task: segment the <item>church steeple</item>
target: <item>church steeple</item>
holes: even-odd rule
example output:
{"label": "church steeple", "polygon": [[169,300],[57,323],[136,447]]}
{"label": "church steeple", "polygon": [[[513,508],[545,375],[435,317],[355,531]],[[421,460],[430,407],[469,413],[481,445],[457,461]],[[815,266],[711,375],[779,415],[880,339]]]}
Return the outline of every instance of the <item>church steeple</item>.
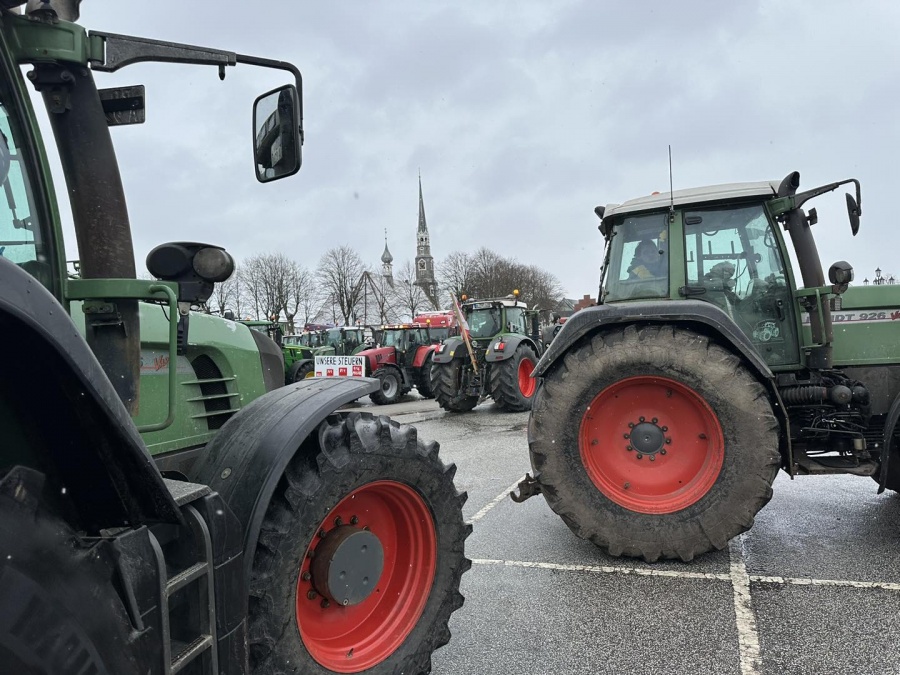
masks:
{"label": "church steeple", "polygon": [[393,257],[389,250],[387,240],[387,231],[385,228],[385,248],[381,258],[383,264],[382,275],[387,283],[392,287],[394,286],[394,282],[392,268]]}
{"label": "church steeple", "polygon": [[435,309],[440,309],[439,305],[437,287],[434,274],[434,262],[430,250],[430,243],[425,214],[421,177],[419,172],[419,214],[417,234],[417,254],[415,259],[416,275],[416,285],[421,287]]}

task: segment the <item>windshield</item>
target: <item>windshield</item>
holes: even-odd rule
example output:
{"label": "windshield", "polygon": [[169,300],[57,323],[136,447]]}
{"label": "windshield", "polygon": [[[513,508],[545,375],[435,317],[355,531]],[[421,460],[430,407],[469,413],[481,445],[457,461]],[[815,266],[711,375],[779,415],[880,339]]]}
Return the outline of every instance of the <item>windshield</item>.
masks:
{"label": "windshield", "polygon": [[474,338],[483,338],[492,337],[500,332],[501,324],[501,309],[497,307],[481,309],[475,309],[469,312],[467,319],[470,336]]}
{"label": "windshield", "polygon": [[404,329],[387,329],[383,331],[381,342],[383,347],[400,347],[403,345],[404,333]]}
{"label": "windshield", "polygon": [[668,219],[665,213],[635,216],[627,216],[615,224],[611,244],[609,268],[605,278],[604,300],[611,301],[644,298],[666,297],[668,293]]}
{"label": "windshield", "polygon": [[27,163],[23,155],[24,139],[20,124],[15,115],[16,109],[10,106],[11,97],[4,83],[0,85],[0,179],[2,186],[0,197],[0,255],[17,264],[30,273],[48,288],[52,286],[52,271],[46,246],[41,235],[41,225],[35,212],[34,197]]}

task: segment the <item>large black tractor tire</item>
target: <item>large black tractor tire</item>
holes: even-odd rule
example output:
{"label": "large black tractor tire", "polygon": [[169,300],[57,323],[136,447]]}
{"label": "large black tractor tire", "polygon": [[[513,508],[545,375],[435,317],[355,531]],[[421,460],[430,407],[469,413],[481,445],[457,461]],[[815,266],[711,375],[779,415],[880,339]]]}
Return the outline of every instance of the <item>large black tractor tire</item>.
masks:
{"label": "large black tractor tire", "polygon": [[431,382],[432,355],[429,353],[426,357],[422,365],[417,372],[416,387],[418,394],[426,399],[434,398],[434,391]]}
{"label": "large black tractor tire", "polygon": [[430,373],[431,386],[434,397],[442,409],[451,412],[466,412],[472,410],[478,403],[478,397],[466,395],[461,388],[463,368],[464,367],[462,359],[456,358],[447,363],[433,363]]}
{"label": "large black tractor tire", "polygon": [[662,557],[688,561],[705,552],[726,547],[729,540],[752,527],[755,515],[772,497],[771,485],[779,468],[779,427],[764,387],[735,355],[704,336],[672,326],[629,327],[597,335],[573,348],[547,376],[537,394],[529,423],[531,462],[547,502],[577,536],[589,540],[611,555],[641,557],[650,563]]}
{"label": "large black tractor tire", "polygon": [[380,386],[378,390],[369,395],[372,402],[378,405],[384,405],[397,402],[403,395],[402,378],[400,373],[395,367],[383,367],[375,371],[374,377],[379,380]]}
{"label": "large black tractor tire", "polygon": [[83,542],[68,525],[38,504],[42,479],[38,473],[17,467],[7,475],[0,486],[0,673],[22,675],[72,675],[87,673],[102,675],[148,672],[148,654],[139,655],[130,640],[131,623],[114,586],[115,570],[111,554],[104,541]]}
{"label": "large black tractor tire", "polygon": [[[461,509],[467,496],[454,488],[455,465],[444,465],[438,455],[438,444],[418,441],[415,429],[383,417],[355,412],[331,415],[308,440],[288,466],[268,508],[253,563],[249,607],[251,669],[256,675],[364,672],[368,675],[429,674],[432,652],[450,640],[449,616],[464,603],[459,588],[461,576],[472,564],[464,555],[464,541],[472,529],[464,522]],[[378,552],[383,551],[383,573],[377,569]]]}
{"label": "large black tractor tire", "polygon": [[314,364],[309,361],[304,362],[296,362],[289,368],[287,376],[287,384],[295,383],[314,376]]}
{"label": "large black tractor tire", "polygon": [[534,396],[536,392],[537,382],[531,375],[538,360],[533,348],[528,343],[520,343],[512,356],[506,360],[492,363],[490,373],[490,393],[496,404],[500,409],[509,412],[519,412],[531,409]]}

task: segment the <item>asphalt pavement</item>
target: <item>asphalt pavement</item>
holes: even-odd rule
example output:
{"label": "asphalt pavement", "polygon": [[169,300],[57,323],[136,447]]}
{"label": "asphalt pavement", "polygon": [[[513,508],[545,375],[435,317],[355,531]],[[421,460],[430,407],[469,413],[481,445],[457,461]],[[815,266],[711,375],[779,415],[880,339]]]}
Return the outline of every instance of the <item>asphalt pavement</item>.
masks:
{"label": "asphalt pavement", "polygon": [[446,414],[433,402],[411,396],[392,406],[357,405],[416,426],[422,438],[439,440],[443,459],[457,463],[456,485],[470,494],[463,514],[475,527],[466,549],[474,564],[462,581],[466,604],[451,618],[452,641],[435,654],[433,672],[439,675],[574,674],[734,673],[739,675],[900,673],[900,495],[877,495],[872,479],[847,476],[789,478],[782,474],[776,479],[774,499],[758,514],[754,527],[724,550],[704,555],[692,562],[664,561],[652,564],[608,556],[588,542],[577,539],[539,496],[517,505],[506,495],[530,467],[526,439],[527,413],[501,413],[489,400],[466,414]]}

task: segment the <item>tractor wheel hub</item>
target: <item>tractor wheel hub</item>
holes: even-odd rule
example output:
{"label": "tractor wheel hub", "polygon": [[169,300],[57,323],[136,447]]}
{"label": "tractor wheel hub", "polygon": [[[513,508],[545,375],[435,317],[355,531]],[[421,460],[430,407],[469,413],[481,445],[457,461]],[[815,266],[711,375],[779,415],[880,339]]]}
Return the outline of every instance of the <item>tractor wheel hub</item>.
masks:
{"label": "tractor wheel hub", "polygon": [[643,455],[653,455],[659,452],[663,448],[665,440],[664,434],[661,428],[654,423],[646,422],[641,422],[633,427],[630,433],[629,444],[633,446],[634,450]]}
{"label": "tractor wheel hub", "polygon": [[361,603],[374,591],[382,573],[384,562],[384,553],[382,545],[377,536],[370,531],[347,525],[342,525],[329,532],[316,548],[311,568],[313,586],[321,595],[340,606],[351,606]]}

